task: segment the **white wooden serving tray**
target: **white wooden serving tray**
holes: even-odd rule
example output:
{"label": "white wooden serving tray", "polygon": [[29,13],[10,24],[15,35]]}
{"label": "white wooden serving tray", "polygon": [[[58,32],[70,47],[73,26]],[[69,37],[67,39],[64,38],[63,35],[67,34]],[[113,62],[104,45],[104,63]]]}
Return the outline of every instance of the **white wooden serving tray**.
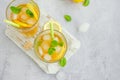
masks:
{"label": "white wooden serving tray", "polygon": [[[23,50],[25,54],[26,54],[36,63],[37,63],[40,68],[44,71],[49,74],[56,74],[61,68],[58,63],[59,62],[53,63],[46,63],[42,61],[38,58],[34,52],[34,50],[33,46],[34,40],[36,36],[35,36],[31,38],[27,38],[22,35],[16,30],[10,26],[7,26],[7,28],[5,32],[6,36],[8,36],[8,38],[12,40],[17,46]],[[67,40],[68,45],[68,49],[66,54],[65,56],[67,60],[75,53],[78,48],[79,50],[80,44],[80,42],[74,37],[64,29],[62,31],[65,36]],[[40,27],[42,27],[45,23],[51,19],[51,17],[45,13],[44,14],[41,10],[40,23]],[[32,43],[32,47],[28,50],[27,50],[22,46],[28,42],[31,42]],[[41,31],[40,28],[37,34]]]}

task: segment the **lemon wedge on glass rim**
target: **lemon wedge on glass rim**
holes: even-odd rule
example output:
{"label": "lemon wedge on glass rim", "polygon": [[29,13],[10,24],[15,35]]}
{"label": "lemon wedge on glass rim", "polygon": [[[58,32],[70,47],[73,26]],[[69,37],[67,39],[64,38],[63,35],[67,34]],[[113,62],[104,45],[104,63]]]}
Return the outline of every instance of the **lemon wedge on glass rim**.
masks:
{"label": "lemon wedge on glass rim", "polygon": [[51,20],[52,21],[48,21],[43,27],[43,31],[44,30],[50,29],[50,23],[54,24],[53,25],[54,30],[58,30],[58,31],[62,32],[62,30],[61,26],[58,22]]}

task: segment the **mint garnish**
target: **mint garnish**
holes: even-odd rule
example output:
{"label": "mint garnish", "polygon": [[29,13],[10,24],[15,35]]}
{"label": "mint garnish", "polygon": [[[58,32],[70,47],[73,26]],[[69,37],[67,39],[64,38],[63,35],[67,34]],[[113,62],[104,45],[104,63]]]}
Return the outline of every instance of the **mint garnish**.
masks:
{"label": "mint garnish", "polygon": [[67,61],[65,57],[64,57],[59,61],[59,65],[62,67],[64,67],[66,65]]}
{"label": "mint garnish", "polygon": [[15,14],[19,14],[21,10],[21,8],[13,6],[10,7],[10,8],[13,13]]}
{"label": "mint garnish", "polygon": [[32,13],[33,12],[28,9],[26,11],[26,14],[31,17],[34,17],[34,14]]}
{"label": "mint garnish", "polygon": [[51,47],[56,47],[58,44],[59,43],[55,40],[52,40],[51,45]]}
{"label": "mint garnish", "polygon": [[52,40],[50,48],[48,50],[49,55],[51,55],[55,52],[53,51],[56,51],[55,47],[59,44],[58,43],[56,40]]}
{"label": "mint garnish", "polygon": [[49,55],[52,55],[56,49],[54,47],[50,47],[48,50]]}
{"label": "mint garnish", "polygon": [[85,5],[85,7],[89,5],[90,1],[89,0],[85,0],[83,4],[84,7]]}
{"label": "mint garnish", "polygon": [[68,22],[70,22],[72,20],[70,15],[64,15],[65,20]]}

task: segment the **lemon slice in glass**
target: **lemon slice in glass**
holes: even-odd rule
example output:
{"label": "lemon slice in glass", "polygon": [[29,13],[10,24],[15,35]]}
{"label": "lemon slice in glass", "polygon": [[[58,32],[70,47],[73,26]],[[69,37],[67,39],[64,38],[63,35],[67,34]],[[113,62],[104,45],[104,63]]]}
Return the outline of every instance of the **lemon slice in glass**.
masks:
{"label": "lemon slice in glass", "polygon": [[61,26],[58,22],[51,20],[53,21],[49,21],[43,26],[43,30],[51,29],[50,28],[50,23],[52,22],[54,30],[58,30],[58,31],[62,32],[62,30]]}
{"label": "lemon slice in glass", "polygon": [[38,16],[36,12],[33,4],[32,3],[28,3],[27,6],[33,13],[36,20],[38,20]]}

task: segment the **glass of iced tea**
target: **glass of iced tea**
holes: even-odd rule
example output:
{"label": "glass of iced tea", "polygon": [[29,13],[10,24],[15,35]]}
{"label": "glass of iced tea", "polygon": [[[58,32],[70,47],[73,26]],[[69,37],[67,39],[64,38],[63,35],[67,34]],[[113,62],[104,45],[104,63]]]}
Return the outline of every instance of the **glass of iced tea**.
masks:
{"label": "glass of iced tea", "polygon": [[7,22],[10,23],[15,24],[13,25],[11,26],[13,27],[26,37],[32,37],[37,33],[39,25],[40,11],[38,5],[32,0],[14,0],[11,2],[10,3],[7,8],[6,11]]}
{"label": "glass of iced tea", "polygon": [[54,40],[51,35],[51,30],[49,29],[46,30],[44,30],[41,32],[39,34],[35,40],[34,43],[34,49],[37,56],[43,61],[49,63],[57,62],[58,61],[64,57],[67,50],[67,42],[65,37],[62,32],[58,31],[59,30],[54,30]]}

